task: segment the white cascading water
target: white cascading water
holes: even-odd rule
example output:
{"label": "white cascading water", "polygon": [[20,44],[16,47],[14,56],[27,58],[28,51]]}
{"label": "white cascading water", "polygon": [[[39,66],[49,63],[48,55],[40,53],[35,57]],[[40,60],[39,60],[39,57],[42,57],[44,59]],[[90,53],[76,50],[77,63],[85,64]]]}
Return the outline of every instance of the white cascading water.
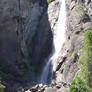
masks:
{"label": "white cascading water", "polygon": [[[41,77],[41,81],[40,82],[44,84],[50,83],[50,82],[52,79],[51,80],[52,76],[52,72],[53,74],[51,63],[51,61],[49,60],[43,70]],[[49,77],[48,78],[48,76],[49,76]]]}
{"label": "white cascading water", "polygon": [[[62,2],[60,9],[60,12],[58,22],[55,30],[54,33],[53,41],[54,45],[55,51],[52,56],[48,61],[43,70],[41,77],[41,83],[45,84],[48,83],[48,75],[49,77],[50,79],[53,79],[51,78],[50,77],[52,77],[53,71],[57,70],[56,69],[56,62],[55,62],[58,57],[60,52],[65,40],[65,36],[66,26],[66,11],[65,0],[60,1]],[[51,68],[51,67],[51,62],[53,66],[53,68]],[[51,73],[50,76],[49,75],[49,73]]]}

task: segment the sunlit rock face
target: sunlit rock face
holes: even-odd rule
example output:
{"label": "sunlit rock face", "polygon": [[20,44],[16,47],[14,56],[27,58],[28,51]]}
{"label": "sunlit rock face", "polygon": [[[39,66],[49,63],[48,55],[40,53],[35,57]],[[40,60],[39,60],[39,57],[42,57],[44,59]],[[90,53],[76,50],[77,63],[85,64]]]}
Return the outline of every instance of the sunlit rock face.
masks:
{"label": "sunlit rock face", "polygon": [[[42,92],[53,92],[51,91],[60,92],[66,92],[66,90],[76,75],[79,71],[78,62],[79,57],[82,55],[82,49],[81,51],[82,45],[83,33],[89,28],[92,26],[92,20],[91,7],[92,9],[91,4],[92,4],[91,0],[66,0],[66,27],[67,27],[65,35],[66,35],[66,38],[63,46],[59,55],[58,54],[58,58],[56,60],[56,69],[55,73],[54,78],[51,84],[51,87],[46,87],[46,90],[43,85],[43,87],[41,87],[45,90]],[[80,17],[83,12],[83,10],[78,8],[81,6],[83,7],[87,10],[85,15],[85,16]],[[72,56],[74,52],[77,52],[77,56],[74,57]],[[53,5],[54,2],[53,2],[49,5]],[[49,11],[50,13],[51,9],[51,7]],[[54,16],[56,14],[55,12]],[[50,17],[51,19],[53,18],[51,17]],[[53,9],[52,10],[53,12]],[[55,25],[54,26],[55,28]],[[39,87],[38,88],[39,90]]]}
{"label": "sunlit rock face", "polygon": [[[58,17],[58,21],[56,23],[56,29],[54,24],[53,33],[53,44],[54,50],[52,56],[51,54],[51,58],[50,56],[48,60],[47,58],[47,62],[44,68],[43,69],[42,75],[41,78],[42,83],[45,84],[46,83],[47,85],[49,78],[51,82],[52,80],[51,76],[52,77],[53,76],[53,72],[57,71],[56,70],[57,65],[55,64],[57,64],[56,60],[57,60],[60,53],[61,49],[62,48],[65,41],[65,37],[66,25],[66,11],[65,0],[63,0],[59,3],[61,3],[60,11],[58,12],[60,12]],[[52,63],[52,67],[51,65]]]}
{"label": "sunlit rock face", "polygon": [[[54,84],[57,86],[60,86],[60,89],[56,89],[58,90],[55,92],[65,92],[65,91],[67,87],[72,81],[78,72],[79,68],[78,67],[78,62],[77,62],[82,53],[82,49],[81,51],[82,45],[83,33],[90,27],[92,26],[92,16],[90,11],[92,2],[88,3],[88,1],[84,0],[66,0],[66,11],[67,15],[66,20],[66,28],[67,26],[66,33],[66,39],[62,49],[61,50],[61,54],[59,55],[57,61],[56,59],[57,64],[57,68],[55,74],[55,82],[54,80],[52,81],[56,83]],[[83,12],[84,11],[78,8],[81,6],[85,6],[83,7],[87,9],[85,16],[81,18],[80,17]],[[72,56],[74,52],[77,52],[78,56],[74,58]],[[65,85],[62,84],[65,83]],[[87,17],[86,15],[87,13]],[[56,87],[54,87],[56,88],[58,87]]]}

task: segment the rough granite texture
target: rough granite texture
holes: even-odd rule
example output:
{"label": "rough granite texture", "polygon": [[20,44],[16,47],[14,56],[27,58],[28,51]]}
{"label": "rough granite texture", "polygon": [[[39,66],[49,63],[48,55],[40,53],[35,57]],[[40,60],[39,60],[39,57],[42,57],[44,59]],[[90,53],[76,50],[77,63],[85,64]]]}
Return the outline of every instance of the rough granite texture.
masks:
{"label": "rough granite texture", "polygon": [[[61,51],[61,55],[59,57],[58,55],[57,64],[57,68],[54,74],[54,75],[51,86],[50,87],[45,85],[37,85],[31,88],[29,87],[37,83],[32,83],[32,81],[37,79],[43,68],[45,63],[45,59],[52,53],[53,45],[53,31],[55,31],[55,26],[58,20],[58,18],[60,7],[60,1],[58,0],[52,0],[53,2],[49,4],[49,7],[47,4],[46,0],[36,0],[36,2],[32,2],[31,0],[0,0],[0,76],[2,77],[2,81],[5,85],[7,88],[5,92],[17,92],[17,90],[24,90],[22,89],[23,87],[26,91],[26,88],[30,88],[28,92],[65,92],[68,87],[78,72],[79,68],[78,67],[78,60],[82,53],[82,36],[85,31],[90,27],[92,27],[92,0],[66,0],[67,17],[67,21],[66,23],[67,27],[66,32],[66,40]],[[84,9],[79,9],[80,5],[82,5],[86,10],[85,14],[81,18],[81,16],[84,12]],[[72,57],[73,52],[77,52],[79,56],[73,57]],[[23,92],[25,91],[20,91]]]}
{"label": "rough granite texture", "polygon": [[[46,0],[38,0],[34,2],[35,1],[27,0],[0,0],[0,71],[2,79],[2,82],[10,89],[15,86],[15,87],[14,91],[16,88],[16,82],[22,85],[24,83],[22,83],[23,81],[36,80],[38,75],[40,75],[41,72],[44,64],[45,62],[45,58],[47,58],[52,51],[52,42],[53,37],[49,21],[48,22],[48,18],[47,9],[48,5]],[[20,87],[19,84],[18,87]],[[21,81],[21,84],[20,83]]]}
{"label": "rough granite texture", "polygon": [[[66,40],[61,51],[61,54],[62,55],[58,56],[57,63],[57,68],[55,74],[54,72],[54,77],[50,86],[45,86],[45,85],[41,87],[39,86],[41,85],[35,86],[35,90],[36,89],[38,89],[37,91],[40,90],[40,92],[65,92],[71,83],[74,78],[78,73],[79,69],[78,64],[78,60],[79,58],[82,54],[82,40],[83,34],[88,28],[92,27],[92,1],[90,0],[66,0],[67,17],[66,26],[67,24],[66,35]],[[56,5],[55,1],[54,1],[48,6],[51,7],[52,7],[52,9],[51,11],[51,8],[47,8],[49,9],[48,12],[53,11],[57,9],[58,8],[54,9],[53,4],[54,2],[54,5]],[[72,56],[75,51],[78,55],[74,57]],[[29,92],[32,92],[33,88],[34,90],[34,87],[33,87],[29,89]],[[81,16],[84,12],[85,9],[86,11],[85,13],[84,16]],[[53,15],[57,14],[56,13],[55,11],[55,14],[53,14],[54,12],[52,13],[48,16]],[[50,21],[52,20],[52,16],[50,17]],[[56,20],[55,22],[54,24],[56,24]],[[53,30],[55,26],[56,25],[54,25]],[[84,8],[79,8],[82,7]],[[54,17],[53,19],[55,19]],[[53,24],[53,22],[51,23]],[[36,88],[37,87],[39,88]]]}

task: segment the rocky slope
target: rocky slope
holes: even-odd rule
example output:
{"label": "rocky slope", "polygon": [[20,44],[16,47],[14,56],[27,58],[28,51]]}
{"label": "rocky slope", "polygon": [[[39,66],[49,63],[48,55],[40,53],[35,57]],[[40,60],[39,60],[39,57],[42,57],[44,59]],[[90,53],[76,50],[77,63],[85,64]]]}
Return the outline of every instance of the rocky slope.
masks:
{"label": "rocky slope", "polygon": [[[7,92],[16,92],[16,90],[21,89],[27,87],[29,88],[32,85],[37,84],[32,82],[33,80],[34,82],[38,79],[42,69],[43,68],[45,63],[45,59],[52,53],[53,47],[53,32],[56,24],[58,20],[58,18],[60,7],[60,2],[59,0],[55,0],[51,3],[48,5],[46,0],[35,0],[37,1],[29,0],[1,0],[0,3],[0,55],[0,62],[1,60],[0,67],[0,75],[2,79],[2,81],[7,88]],[[85,31],[89,28],[92,27],[92,1],[90,0],[66,0],[67,17],[67,21],[66,23],[67,27],[66,32],[66,40],[61,51],[61,54],[56,61],[57,61],[57,68],[54,74],[53,81],[49,88],[49,86],[38,85],[34,88],[31,88],[29,92],[65,92],[65,91],[68,87],[73,79],[77,73],[79,69],[78,66],[78,60],[82,53],[81,49],[82,47],[82,36]],[[77,53],[77,55],[71,56],[75,53]]]}
{"label": "rocky slope", "polygon": [[[79,58],[82,54],[82,49],[81,51],[82,45],[82,39],[83,33],[92,27],[92,10],[91,12],[92,6],[91,8],[92,4],[92,1],[90,0],[66,0],[67,17],[67,21],[66,23],[67,27],[66,32],[66,40],[63,47],[61,51],[61,55],[58,57],[57,62],[57,68],[55,74],[55,81],[53,81],[52,83],[52,88],[51,88],[50,88],[45,92],[49,92],[49,89],[52,90],[50,89],[54,90],[55,87],[55,92],[65,92],[65,91],[72,81],[78,72],[79,68],[78,67],[78,60]],[[55,82],[55,86],[53,87],[53,83],[54,82]],[[76,53],[78,54],[75,54]]]}

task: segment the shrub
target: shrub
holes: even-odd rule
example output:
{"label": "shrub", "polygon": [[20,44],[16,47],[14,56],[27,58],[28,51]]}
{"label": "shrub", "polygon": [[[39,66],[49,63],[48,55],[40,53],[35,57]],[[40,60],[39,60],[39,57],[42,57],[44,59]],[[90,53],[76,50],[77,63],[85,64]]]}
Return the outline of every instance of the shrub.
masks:
{"label": "shrub", "polygon": [[90,19],[87,13],[87,8],[84,6],[80,4],[77,8],[77,10],[79,10],[81,14],[79,16],[79,23],[84,22],[84,23],[88,21],[90,21]]}
{"label": "shrub", "polygon": [[50,4],[51,2],[51,0],[47,0],[47,3]]}
{"label": "shrub", "polygon": [[92,30],[92,27],[88,27],[87,30]]}
{"label": "shrub", "polygon": [[5,86],[0,83],[0,92],[4,92]]}
{"label": "shrub", "polygon": [[70,86],[68,91],[66,92],[92,92],[92,91],[86,84],[82,78],[78,77],[76,77],[72,82]]}
{"label": "shrub", "polygon": [[80,74],[85,80],[88,85],[88,86],[92,87],[92,30],[89,30],[85,32],[83,38],[83,54],[80,58],[80,60],[79,58],[81,70]]}
{"label": "shrub", "polygon": [[87,10],[83,5],[79,5],[78,8],[79,10],[83,10],[86,14]]}
{"label": "shrub", "polygon": [[73,52],[72,54],[72,58],[76,58],[74,57],[78,56],[77,52]]}

